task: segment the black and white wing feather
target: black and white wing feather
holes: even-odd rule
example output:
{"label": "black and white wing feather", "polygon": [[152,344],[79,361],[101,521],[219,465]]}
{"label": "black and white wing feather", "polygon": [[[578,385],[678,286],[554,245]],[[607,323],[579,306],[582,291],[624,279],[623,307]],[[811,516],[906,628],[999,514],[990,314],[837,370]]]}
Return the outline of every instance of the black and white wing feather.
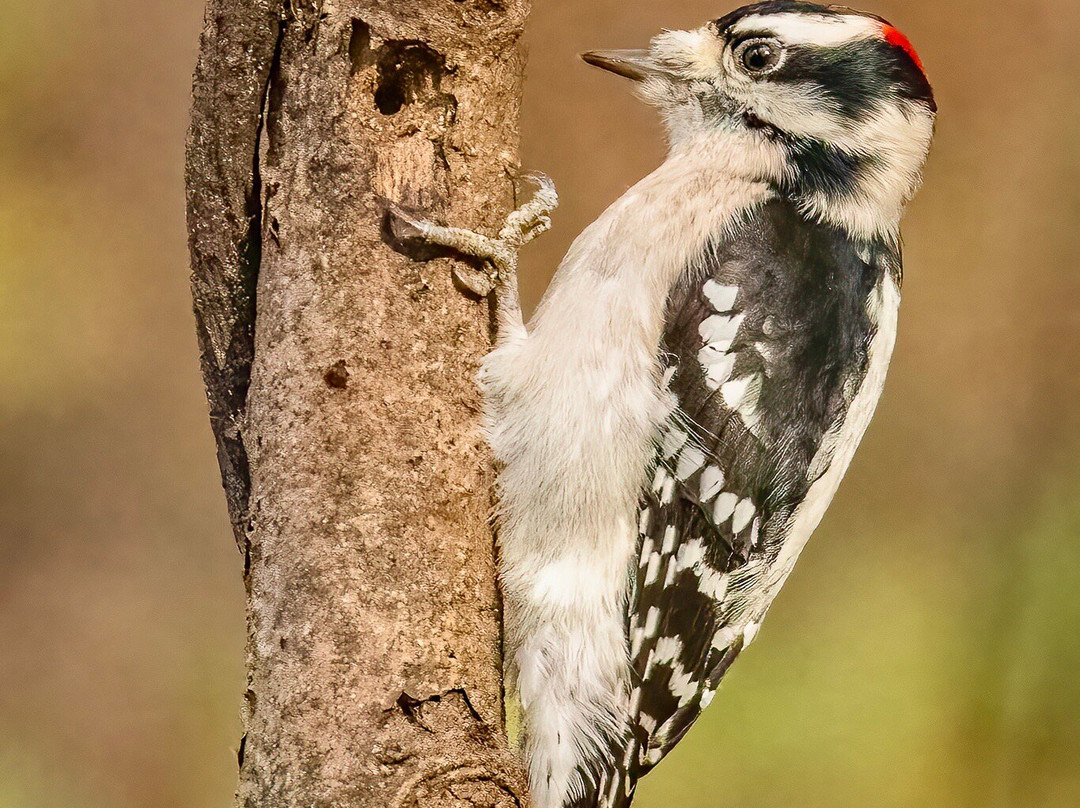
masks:
{"label": "black and white wing feather", "polygon": [[640,513],[640,561],[629,606],[628,629],[632,667],[629,738],[604,779],[614,781],[600,805],[620,806],[629,803],[636,780],[658,762],[685,734],[712,697],[725,671],[753,638],[771,602],[832,495],[876,404],[892,344],[896,296],[900,267],[899,251],[885,243],[857,244],[836,228],[808,222],[789,204],[776,199],[753,214],[737,233],[711,244],[696,266],[690,267],[669,297],[663,352],[677,408],[658,443],[655,476],[644,497]]}

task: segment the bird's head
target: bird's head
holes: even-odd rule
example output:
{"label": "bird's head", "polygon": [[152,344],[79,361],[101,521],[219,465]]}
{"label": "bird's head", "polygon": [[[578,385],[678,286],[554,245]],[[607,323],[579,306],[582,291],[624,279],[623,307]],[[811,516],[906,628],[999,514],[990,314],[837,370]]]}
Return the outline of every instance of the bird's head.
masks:
{"label": "bird's head", "polygon": [[594,51],[582,55],[586,62],[637,81],[640,95],[662,113],[672,150],[693,152],[711,143],[738,143],[750,172],[757,171],[811,215],[844,227],[856,235],[871,236],[895,230],[904,205],[916,190],[933,131],[936,104],[921,62],[907,38],[883,19],[848,9],[790,0],[777,0],[746,6],[692,31],[666,31],[655,37],[647,50]]}

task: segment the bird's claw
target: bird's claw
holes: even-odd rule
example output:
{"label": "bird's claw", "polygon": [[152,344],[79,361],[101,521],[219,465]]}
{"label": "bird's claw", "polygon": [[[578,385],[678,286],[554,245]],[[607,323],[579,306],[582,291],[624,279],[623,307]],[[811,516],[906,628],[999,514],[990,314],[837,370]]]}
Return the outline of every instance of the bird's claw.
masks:
{"label": "bird's claw", "polygon": [[536,190],[528,201],[510,213],[500,233],[500,239],[518,248],[528,243],[551,228],[551,213],[557,208],[559,200],[554,181],[545,173],[537,171],[530,171],[519,174],[516,178],[534,185]]}
{"label": "bird's claw", "polygon": [[491,294],[501,280],[497,272],[486,272],[462,265],[458,265],[453,268],[452,272],[455,282],[473,295],[483,298]]}
{"label": "bird's claw", "polygon": [[396,241],[408,241],[425,240],[425,228],[432,223],[425,220],[416,218],[395,204],[388,203],[387,208],[390,215],[389,220],[391,232]]}
{"label": "bird's claw", "polygon": [[558,204],[558,196],[551,178],[540,172],[525,172],[517,177],[536,186],[536,190],[528,201],[509,214],[496,239],[469,230],[443,226],[411,214],[394,204],[388,204],[391,234],[399,241],[419,241],[448,248],[462,255],[482,260],[493,268],[492,273],[456,266],[454,275],[459,284],[475,294],[484,297],[501,284],[512,283],[516,280],[517,251],[552,226],[550,215]]}

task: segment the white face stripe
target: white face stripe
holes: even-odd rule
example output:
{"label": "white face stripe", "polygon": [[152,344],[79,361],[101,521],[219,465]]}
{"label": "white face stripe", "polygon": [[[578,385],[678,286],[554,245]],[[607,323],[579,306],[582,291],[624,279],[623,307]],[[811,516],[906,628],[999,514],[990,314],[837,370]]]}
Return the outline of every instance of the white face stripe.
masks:
{"label": "white face stripe", "polygon": [[757,32],[771,32],[786,43],[824,46],[828,47],[871,36],[880,35],[881,23],[871,18],[858,15],[816,15],[788,13],[750,15],[739,20],[730,30],[733,35]]}

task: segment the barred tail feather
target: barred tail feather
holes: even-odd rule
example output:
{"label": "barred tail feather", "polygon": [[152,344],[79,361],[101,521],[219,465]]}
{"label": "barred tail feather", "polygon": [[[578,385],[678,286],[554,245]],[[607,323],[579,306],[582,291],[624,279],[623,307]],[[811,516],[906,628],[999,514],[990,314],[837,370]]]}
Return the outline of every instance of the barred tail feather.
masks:
{"label": "barred tail feather", "polygon": [[596,786],[588,793],[579,798],[567,803],[566,808],[628,808],[633,800],[636,788],[637,779],[632,777],[629,772],[613,766],[608,766],[596,782]]}
{"label": "barred tail feather", "polygon": [[620,738],[613,741],[607,750],[588,764],[589,770],[584,779],[592,785],[584,794],[566,804],[565,808],[628,808],[632,803],[640,775],[636,764],[639,756],[640,742],[630,730],[625,730]]}

